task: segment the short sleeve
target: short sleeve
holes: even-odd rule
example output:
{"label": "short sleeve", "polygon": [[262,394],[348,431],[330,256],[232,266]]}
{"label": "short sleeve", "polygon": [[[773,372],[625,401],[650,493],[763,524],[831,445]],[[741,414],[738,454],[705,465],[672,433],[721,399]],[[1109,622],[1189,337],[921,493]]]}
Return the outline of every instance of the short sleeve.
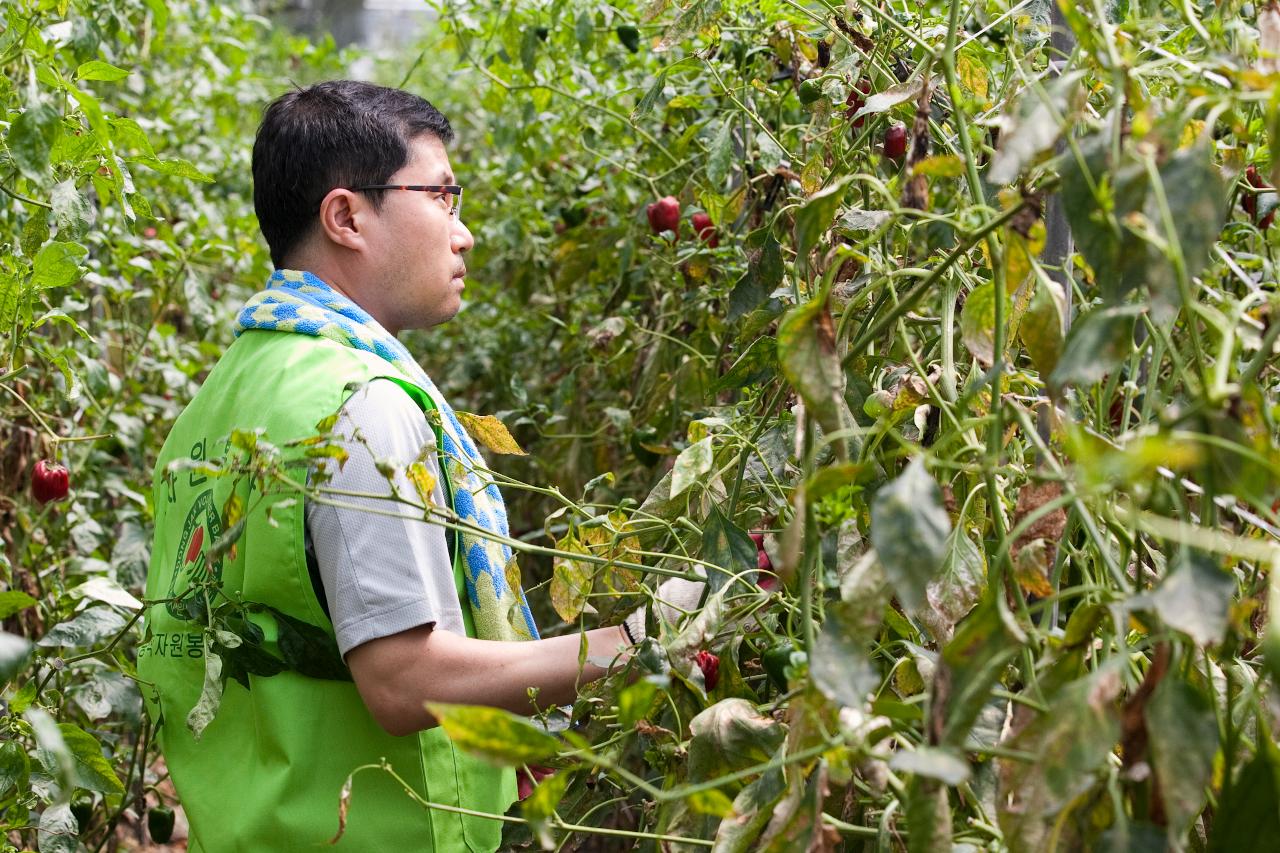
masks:
{"label": "short sleeve", "polygon": [[305,501],[306,523],[341,654],[372,640],[429,624],[460,634],[465,633],[444,527],[424,520],[422,510],[386,499],[392,496],[390,482],[378,469],[380,461],[392,463],[397,494],[419,505],[422,498],[403,472],[410,464],[420,460],[435,479],[432,501],[436,505],[445,505],[433,433],[421,409],[405,391],[391,380],[376,379],[354,392],[340,412],[333,433],[349,454],[341,470],[333,459],[324,460],[332,477],[321,489],[384,496],[380,498],[329,494],[326,501]]}

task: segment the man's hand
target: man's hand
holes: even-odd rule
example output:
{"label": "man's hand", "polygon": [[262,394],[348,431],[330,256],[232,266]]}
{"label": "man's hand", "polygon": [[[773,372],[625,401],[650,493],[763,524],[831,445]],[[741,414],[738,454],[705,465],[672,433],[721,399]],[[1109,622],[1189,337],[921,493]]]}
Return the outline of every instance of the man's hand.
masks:
{"label": "man's hand", "polygon": [[438,722],[425,711],[426,701],[494,706],[526,715],[537,711],[529,696],[530,688],[537,688],[536,704],[542,708],[571,703],[580,684],[596,680],[609,671],[594,661],[608,661],[624,653],[628,645],[620,625],[587,631],[588,659],[580,670],[578,663],[580,634],[533,641],[515,642],[480,640],[425,626],[367,642],[351,650],[346,657],[357,687],[372,716],[389,734],[401,736],[434,726]]}

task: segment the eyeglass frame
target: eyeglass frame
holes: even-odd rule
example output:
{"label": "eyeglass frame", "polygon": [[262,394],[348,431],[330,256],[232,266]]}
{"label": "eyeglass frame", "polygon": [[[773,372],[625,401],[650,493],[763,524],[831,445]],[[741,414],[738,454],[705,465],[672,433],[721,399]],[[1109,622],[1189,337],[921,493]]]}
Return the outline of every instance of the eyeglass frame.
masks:
{"label": "eyeglass frame", "polygon": [[444,193],[456,196],[456,201],[450,209],[450,216],[459,220],[462,205],[463,187],[459,185],[402,185],[380,184],[378,185],[367,185],[351,188],[352,191],[385,190],[397,190]]}

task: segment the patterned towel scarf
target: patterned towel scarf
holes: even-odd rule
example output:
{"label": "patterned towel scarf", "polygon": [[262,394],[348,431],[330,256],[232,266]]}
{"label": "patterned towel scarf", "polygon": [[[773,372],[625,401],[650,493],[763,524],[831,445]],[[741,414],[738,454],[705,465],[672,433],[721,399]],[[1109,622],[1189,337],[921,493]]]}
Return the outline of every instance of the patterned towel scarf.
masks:
{"label": "patterned towel scarf", "polygon": [[[278,270],[271,275],[266,288],[249,299],[236,319],[235,334],[252,329],[284,332],[320,337],[377,355],[430,395],[442,415],[443,457],[454,490],[454,510],[464,522],[503,537],[510,535],[505,506],[497,486],[481,473],[487,465],[452,409],[428,376],[403,345],[364,310],[308,271]],[[466,587],[477,633],[481,639],[504,640],[538,639],[539,633],[518,581],[518,570],[514,570],[513,552],[509,546],[468,530],[462,530],[459,537]]]}

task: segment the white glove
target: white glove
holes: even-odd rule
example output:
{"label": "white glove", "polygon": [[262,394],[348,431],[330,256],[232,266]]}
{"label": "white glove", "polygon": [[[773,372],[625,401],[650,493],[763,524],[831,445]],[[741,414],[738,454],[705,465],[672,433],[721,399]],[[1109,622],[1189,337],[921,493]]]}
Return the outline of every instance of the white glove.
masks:
{"label": "white glove", "polygon": [[[691,580],[673,576],[662,582],[656,589],[653,603],[639,608],[624,619],[622,625],[628,640],[633,644],[643,641],[647,636],[646,623],[648,614],[651,609],[659,623],[675,626],[683,616],[699,607],[707,590],[705,580]],[[695,565],[694,572],[705,579],[705,568]]]}

